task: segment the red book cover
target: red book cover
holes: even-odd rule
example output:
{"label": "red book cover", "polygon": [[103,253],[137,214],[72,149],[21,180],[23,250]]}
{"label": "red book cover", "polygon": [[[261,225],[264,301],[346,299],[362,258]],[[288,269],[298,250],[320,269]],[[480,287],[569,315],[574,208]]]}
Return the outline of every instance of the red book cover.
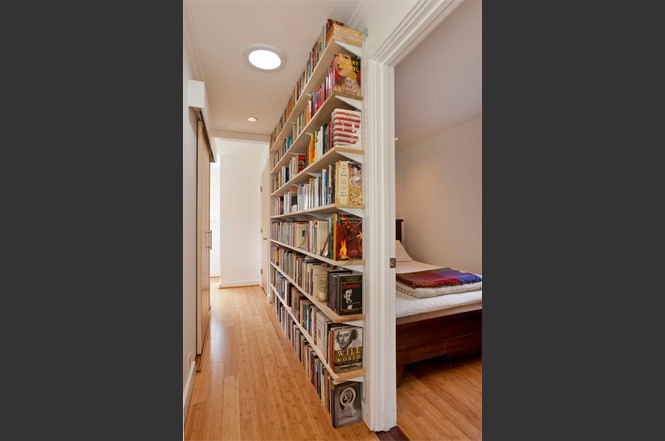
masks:
{"label": "red book cover", "polygon": [[362,218],[358,216],[343,213],[339,213],[337,217],[337,222],[335,226],[335,260],[362,260]]}

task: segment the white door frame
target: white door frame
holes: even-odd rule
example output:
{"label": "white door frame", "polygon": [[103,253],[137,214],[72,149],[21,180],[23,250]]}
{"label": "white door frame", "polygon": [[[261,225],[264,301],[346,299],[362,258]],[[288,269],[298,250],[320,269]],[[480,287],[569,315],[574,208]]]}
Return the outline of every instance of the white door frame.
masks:
{"label": "white door frame", "polygon": [[366,377],[363,399],[364,420],[371,431],[387,431],[397,425],[396,394],[395,268],[390,268],[389,259],[395,256],[395,177],[394,68],[460,4],[463,0],[441,0],[437,1],[419,0],[404,17],[382,43],[370,45],[376,50],[363,50],[362,65],[364,82],[363,97],[365,165],[364,192],[366,199],[364,228],[368,230],[363,245],[366,277],[365,284],[366,317],[365,326],[367,330],[365,367]]}

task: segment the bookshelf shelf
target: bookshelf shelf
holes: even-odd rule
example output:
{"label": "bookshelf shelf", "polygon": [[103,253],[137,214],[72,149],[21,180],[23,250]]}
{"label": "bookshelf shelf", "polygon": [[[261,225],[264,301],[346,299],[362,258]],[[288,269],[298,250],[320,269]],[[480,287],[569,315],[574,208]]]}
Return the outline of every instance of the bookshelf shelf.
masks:
{"label": "bookshelf shelf", "polygon": [[[310,177],[309,173],[318,172],[323,168],[339,160],[347,159],[362,163],[364,155],[364,151],[360,150],[338,147],[334,147],[293,177],[287,182],[271,194],[271,196],[281,195],[289,190],[291,186],[306,182]],[[272,174],[278,173],[281,167],[289,162],[292,155],[285,155],[271,171]]]}
{"label": "bookshelf shelf", "polygon": [[301,253],[308,256],[316,258],[316,259],[334,266],[338,266],[346,268],[352,268],[361,271],[364,264],[364,260],[333,260],[307,251],[301,248],[293,246],[280,242],[271,239],[271,242],[281,247],[290,249]]}
{"label": "bookshelf shelf", "polygon": [[278,271],[302,293],[320,309],[335,323],[342,323],[347,322],[362,321],[366,318],[363,314],[343,315],[339,315],[329,308],[326,303],[320,301],[310,294],[287,274],[278,266],[273,263],[270,264]]}
{"label": "bookshelf shelf", "polygon": [[272,216],[271,219],[280,220],[280,219],[291,220],[299,218],[303,216],[308,216],[314,218],[323,218],[320,216],[340,211],[346,212],[360,217],[364,217],[364,205],[359,206],[351,205],[341,205],[331,204],[323,206],[300,211],[288,213],[287,214]]}

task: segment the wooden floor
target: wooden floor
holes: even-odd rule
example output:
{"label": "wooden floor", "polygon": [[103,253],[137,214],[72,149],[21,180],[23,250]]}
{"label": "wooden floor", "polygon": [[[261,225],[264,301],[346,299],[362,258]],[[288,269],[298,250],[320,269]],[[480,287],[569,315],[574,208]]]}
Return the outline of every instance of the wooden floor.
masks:
{"label": "wooden floor", "polygon": [[[204,348],[185,425],[184,441],[216,440],[379,440],[378,436],[362,422],[336,429],[331,428],[330,417],[321,404],[314,388],[308,380],[289,342],[283,335],[273,307],[259,286],[217,289],[217,279],[211,282],[211,324],[209,338]],[[482,360],[476,359],[452,363],[442,359],[419,363],[407,366],[397,391],[398,427],[411,440],[482,440]]]}

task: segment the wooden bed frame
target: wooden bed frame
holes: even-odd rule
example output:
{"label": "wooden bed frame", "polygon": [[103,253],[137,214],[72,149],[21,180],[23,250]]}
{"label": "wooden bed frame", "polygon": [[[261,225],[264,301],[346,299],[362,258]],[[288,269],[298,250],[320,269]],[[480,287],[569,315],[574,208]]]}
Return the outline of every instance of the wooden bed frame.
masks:
{"label": "wooden bed frame", "polygon": [[[482,345],[482,302],[475,304],[465,305],[438,311],[432,311],[415,315],[396,318],[396,378],[398,387],[405,365],[444,355],[461,355],[475,353],[481,353]],[[402,219],[397,219],[396,230],[396,239],[402,241]]]}

